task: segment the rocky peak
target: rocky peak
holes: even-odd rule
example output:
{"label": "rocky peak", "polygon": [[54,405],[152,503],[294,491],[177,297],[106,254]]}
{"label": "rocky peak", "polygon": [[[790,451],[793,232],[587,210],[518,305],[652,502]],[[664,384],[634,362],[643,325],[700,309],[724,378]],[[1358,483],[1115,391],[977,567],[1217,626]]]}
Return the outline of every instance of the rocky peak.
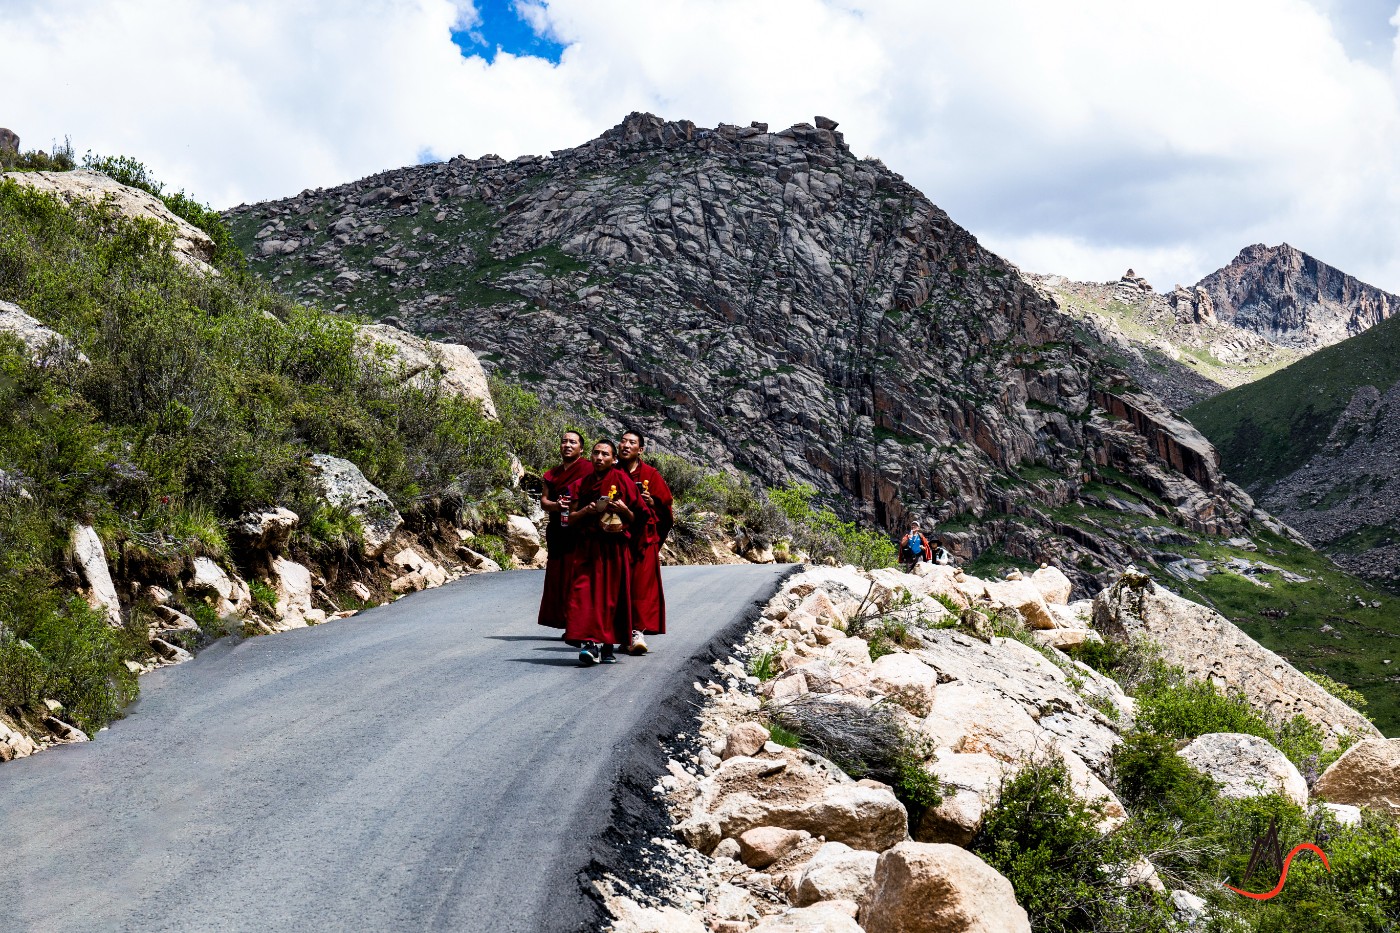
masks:
{"label": "rocky peak", "polygon": [[1305,350],[1319,349],[1356,334],[1395,314],[1400,307],[1400,298],[1346,274],[1284,242],[1272,248],[1259,243],[1245,247],[1230,264],[1202,279],[1195,288],[1210,297],[1214,313],[1219,319],[1253,331],[1278,344]]}
{"label": "rocky peak", "polygon": [[[471,346],[486,364],[567,405],[604,412],[610,427],[634,423],[651,433],[658,447],[749,472],[769,484],[805,480],[849,514],[893,529],[913,517],[976,524],[961,545],[972,553],[996,543],[1038,559],[1061,549],[1069,566],[1114,567],[1146,556],[1135,543],[1111,544],[1053,520],[1049,512],[1074,501],[1097,466],[1138,476],[1161,520],[1222,530],[1244,528],[1250,509],[1227,483],[1201,487],[1210,469],[1170,438],[1186,437],[1142,402],[1103,404],[1108,397],[1128,398],[1051,300],[879,160],[855,158],[829,117],[771,132],[761,123],[712,127],[635,112],[593,141],[543,157],[458,159],[381,173],[337,188],[229,211],[228,219],[256,269],[290,292]],[[1034,486],[1017,478],[1026,469],[1044,477]],[[1137,294],[1153,294],[1148,284],[1130,273]]]}
{"label": "rocky peak", "polygon": [[20,137],[10,129],[6,128],[0,127],[0,151],[18,153],[20,148]]}

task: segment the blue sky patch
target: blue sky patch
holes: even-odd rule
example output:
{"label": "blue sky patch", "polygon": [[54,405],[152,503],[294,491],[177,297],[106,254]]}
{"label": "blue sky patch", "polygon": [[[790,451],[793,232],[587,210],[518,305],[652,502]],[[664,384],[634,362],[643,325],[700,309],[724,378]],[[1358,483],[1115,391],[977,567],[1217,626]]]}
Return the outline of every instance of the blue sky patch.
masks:
{"label": "blue sky patch", "polygon": [[480,56],[489,63],[494,61],[498,50],[513,55],[539,57],[558,64],[565,46],[550,37],[538,34],[518,10],[516,0],[474,0],[480,20],[467,30],[453,32],[452,37],[464,56]]}

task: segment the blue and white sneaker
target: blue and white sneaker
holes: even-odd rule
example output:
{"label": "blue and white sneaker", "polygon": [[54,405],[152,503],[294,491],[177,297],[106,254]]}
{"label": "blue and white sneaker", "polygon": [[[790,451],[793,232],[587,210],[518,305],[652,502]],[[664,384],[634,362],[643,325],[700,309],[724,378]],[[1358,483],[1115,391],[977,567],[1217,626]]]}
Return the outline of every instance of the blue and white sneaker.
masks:
{"label": "blue and white sneaker", "polygon": [[617,664],[618,660],[614,652],[614,647],[610,644],[606,644],[602,646],[601,663],[606,664]]}
{"label": "blue and white sneaker", "polygon": [[597,664],[600,660],[599,647],[596,643],[586,642],[581,647],[579,653],[579,659],[580,665],[587,667]]}

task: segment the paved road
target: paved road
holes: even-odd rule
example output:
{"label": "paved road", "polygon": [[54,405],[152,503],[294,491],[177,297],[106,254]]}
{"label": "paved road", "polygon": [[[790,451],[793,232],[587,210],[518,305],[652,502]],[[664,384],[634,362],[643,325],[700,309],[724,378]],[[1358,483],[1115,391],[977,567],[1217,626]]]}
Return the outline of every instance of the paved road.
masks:
{"label": "paved road", "polygon": [[640,736],[656,736],[653,710],[689,687],[698,654],[770,595],[785,567],[668,567],[665,578],[673,633],[654,639],[654,654],[588,669],[577,668],[576,653],[533,623],[542,574],[529,571],[479,575],[322,627],[212,646],[193,661],[143,678],[143,697],[127,717],[89,744],[66,746],[0,766],[0,929],[44,931],[547,931],[591,929],[597,908],[579,893],[578,877],[608,820],[612,786]]}

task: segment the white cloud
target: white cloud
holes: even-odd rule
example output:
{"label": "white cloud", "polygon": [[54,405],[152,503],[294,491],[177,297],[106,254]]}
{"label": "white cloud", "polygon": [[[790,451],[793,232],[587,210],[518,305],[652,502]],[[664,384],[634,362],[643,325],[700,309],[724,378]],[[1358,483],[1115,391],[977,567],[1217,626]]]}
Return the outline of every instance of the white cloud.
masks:
{"label": "white cloud", "polygon": [[764,0],[557,0],[518,0],[531,25],[568,44],[559,65],[530,57],[464,58],[450,40],[452,29],[482,25],[468,0],[245,0],[223,3],[10,0],[0,10],[0,86],[10,91],[0,118],[35,146],[70,133],[78,148],[142,157],[159,176],[221,206],[340,182],[415,161],[420,152],[517,155],[577,145],[639,108],[700,123],[764,121],[779,127],[822,113],[838,119],[857,153],[878,155],[992,247],[1027,268],[1105,280],[1131,265],[1160,288],[1197,279],[1250,243],[1288,241],[1354,274],[1400,292],[1400,58],[1380,0],[1367,0],[1365,10],[1333,0],[1183,0],[1167,6],[1079,0],[1049,4],[1032,0]]}

